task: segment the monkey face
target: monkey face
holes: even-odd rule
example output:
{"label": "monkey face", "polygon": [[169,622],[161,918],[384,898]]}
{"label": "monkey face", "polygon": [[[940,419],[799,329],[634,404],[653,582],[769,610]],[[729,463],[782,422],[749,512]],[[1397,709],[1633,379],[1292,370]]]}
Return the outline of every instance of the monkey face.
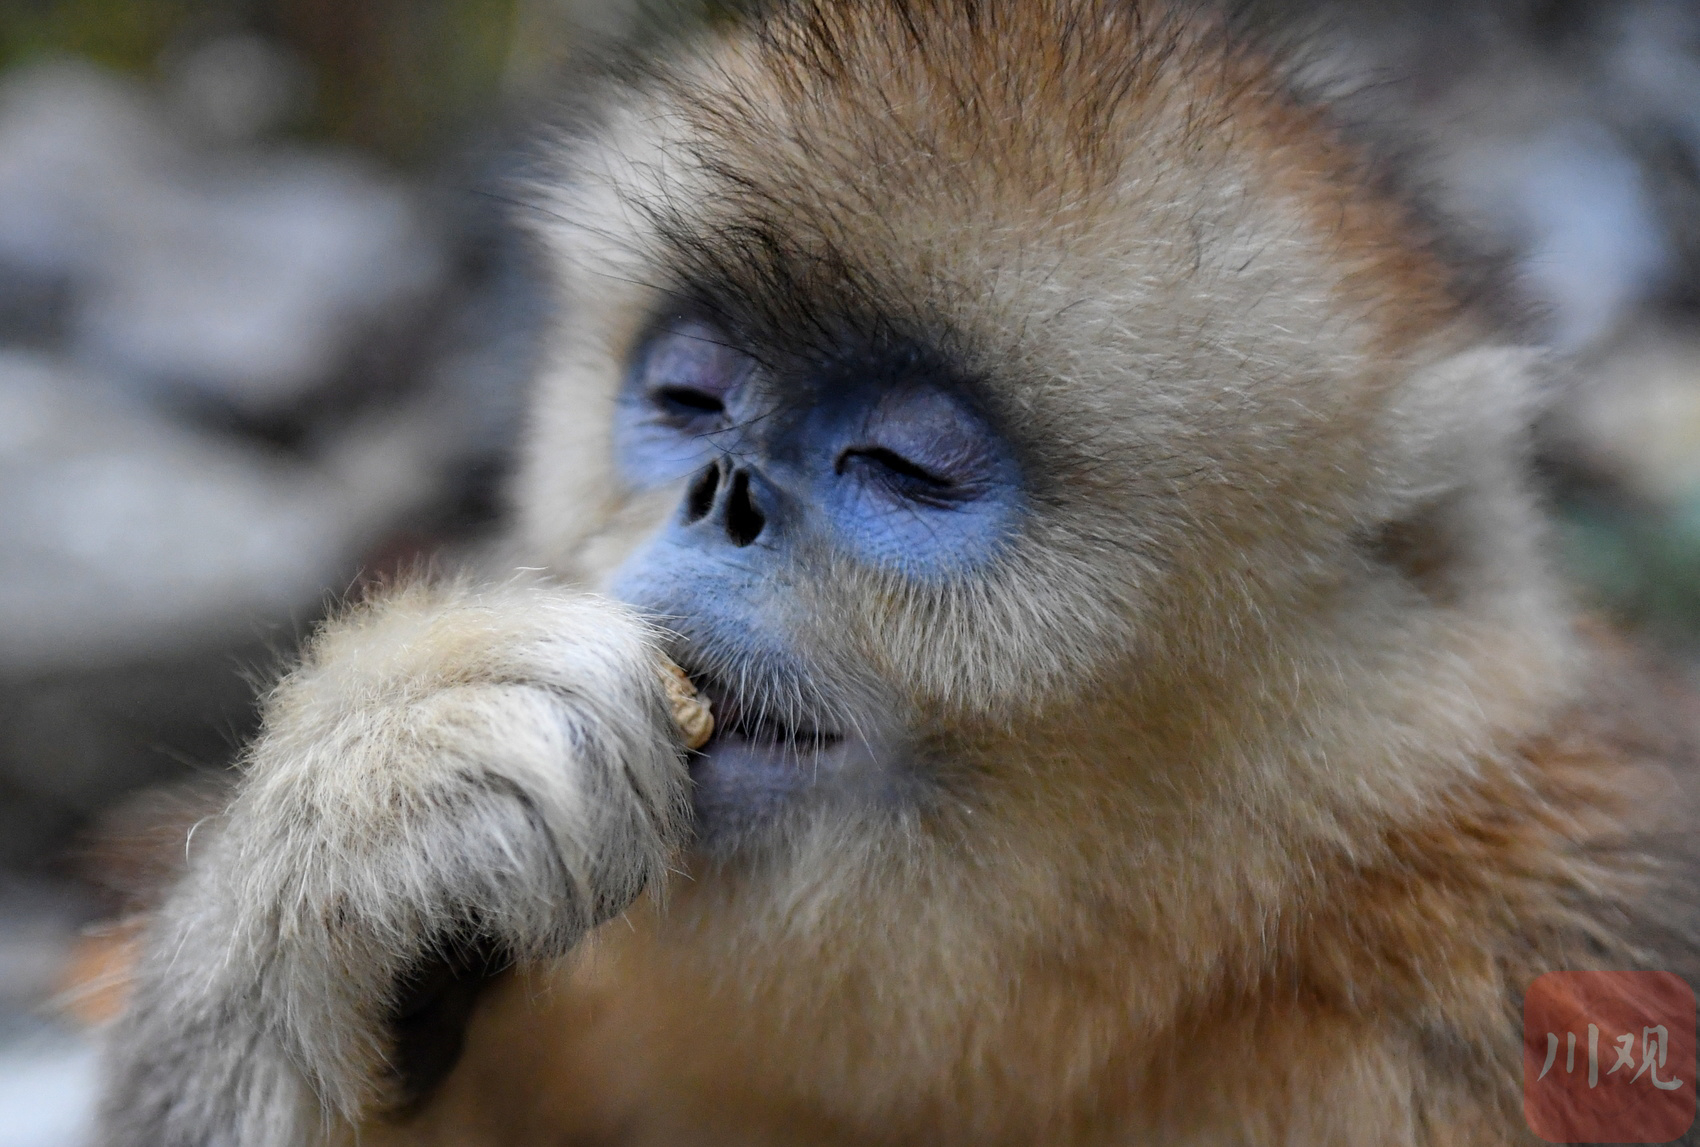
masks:
{"label": "monkey face", "polygon": [[923,580],[943,579],[980,566],[1007,540],[1019,508],[1020,476],[1010,444],[977,407],[974,390],[918,347],[839,346],[823,357],[808,348],[767,347],[760,360],[711,322],[673,316],[643,340],[621,398],[614,428],[617,464],[626,483],[643,490],[689,478],[681,511],[665,541],[700,578],[703,564],[757,544],[772,553],[809,553],[817,563],[838,555]]}
{"label": "monkey face", "polygon": [[931,760],[965,761],[986,727],[1026,722],[1028,743],[1061,744],[1084,727],[1082,705],[1128,709],[1090,725],[1137,730],[1237,675],[1282,672],[1257,660],[1315,621],[1314,605],[1374,566],[1373,539],[1420,500],[1444,494],[1424,460],[1454,429],[1421,422],[1409,379],[1464,344],[1443,270],[1408,243],[1396,211],[1362,189],[1347,156],[1251,57],[1138,26],[1140,5],[1048,0],[996,8],[1020,33],[980,22],[975,5],[930,5],[911,16],[951,26],[912,38],[873,5],[799,5],[755,38],[712,43],[616,90],[567,148],[540,227],[559,269],[562,325],[540,393],[519,499],[526,538],[550,566],[644,607],[676,635],[675,656],[714,698],[724,730],[696,767],[704,822],[770,811],[838,786],[902,798],[928,785]]}
{"label": "monkey face", "polygon": [[871,665],[867,643],[850,641],[855,612],[841,591],[871,579],[938,592],[979,575],[1013,547],[1025,509],[1023,477],[1014,446],[978,397],[979,389],[924,347],[887,338],[879,344],[847,332],[834,340],[755,337],[723,306],[666,312],[640,340],[619,397],[613,427],[615,466],[633,489],[683,489],[661,528],[611,574],[609,591],[655,616],[677,635],[674,656],[692,672],[718,713],[718,731],[695,768],[699,818],[710,824],[746,820],[807,786],[902,787],[903,777],[888,766],[902,752],[903,712],[914,696]]}

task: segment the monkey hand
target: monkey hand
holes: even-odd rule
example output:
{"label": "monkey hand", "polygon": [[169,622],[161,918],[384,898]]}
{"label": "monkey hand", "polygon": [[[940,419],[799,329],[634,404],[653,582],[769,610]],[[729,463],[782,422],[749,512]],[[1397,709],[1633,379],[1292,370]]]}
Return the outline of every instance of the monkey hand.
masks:
{"label": "monkey hand", "polygon": [[219,822],[193,835],[191,869],[152,925],[127,1012],[111,1033],[101,1144],[111,1147],[279,1147],[315,1142],[330,1124],[415,1098],[453,1063],[475,979],[506,962],[562,954],[660,877],[685,828],[689,802],[681,739],[701,734],[701,723],[646,627],[627,610],[601,599],[531,584],[490,591],[410,589],[357,611],[317,636],[303,664],[277,687],[236,798]]}

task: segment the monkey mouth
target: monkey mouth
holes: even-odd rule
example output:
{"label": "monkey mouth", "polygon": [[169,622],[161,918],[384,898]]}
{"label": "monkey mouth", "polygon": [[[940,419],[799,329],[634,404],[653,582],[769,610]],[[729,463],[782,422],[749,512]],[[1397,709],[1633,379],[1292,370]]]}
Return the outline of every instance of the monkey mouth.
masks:
{"label": "monkey mouth", "polygon": [[[859,732],[844,732],[817,713],[797,704],[782,682],[770,690],[731,687],[725,677],[696,670],[686,660],[676,658],[686,669],[714,715],[715,729],[709,740],[689,757],[696,844],[711,851],[737,848],[761,838],[762,830],[784,818],[787,809],[811,807],[845,789],[882,788],[880,748]],[[775,695],[788,698],[783,703],[770,700]]]}
{"label": "monkey mouth", "polygon": [[699,752],[704,756],[735,747],[802,759],[825,752],[845,742],[844,734],[823,727],[816,721],[800,714],[781,712],[764,703],[756,702],[711,676],[692,674],[692,681],[709,704],[715,723],[714,733]]}

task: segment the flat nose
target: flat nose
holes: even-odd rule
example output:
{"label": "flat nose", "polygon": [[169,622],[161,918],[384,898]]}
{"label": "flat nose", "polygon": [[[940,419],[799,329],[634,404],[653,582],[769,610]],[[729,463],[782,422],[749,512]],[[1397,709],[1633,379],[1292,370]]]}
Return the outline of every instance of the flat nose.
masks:
{"label": "flat nose", "polygon": [[688,526],[710,518],[714,518],[734,546],[745,547],[756,541],[767,525],[767,518],[752,493],[750,471],[722,458],[707,466],[692,482],[687,491],[684,508],[684,521]]}

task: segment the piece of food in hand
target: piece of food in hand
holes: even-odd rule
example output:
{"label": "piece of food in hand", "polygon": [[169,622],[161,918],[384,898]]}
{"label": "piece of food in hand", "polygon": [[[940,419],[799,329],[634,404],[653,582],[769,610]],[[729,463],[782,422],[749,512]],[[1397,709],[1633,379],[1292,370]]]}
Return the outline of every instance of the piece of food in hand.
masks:
{"label": "piece of food in hand", "polygon": [[701,748],[709,739],[714,730],[714,720],[708,700],[700,695],[684,670],[668,659],[665,663],[663,676],[673,718],[680,731],[686,747],[693,750]]}

